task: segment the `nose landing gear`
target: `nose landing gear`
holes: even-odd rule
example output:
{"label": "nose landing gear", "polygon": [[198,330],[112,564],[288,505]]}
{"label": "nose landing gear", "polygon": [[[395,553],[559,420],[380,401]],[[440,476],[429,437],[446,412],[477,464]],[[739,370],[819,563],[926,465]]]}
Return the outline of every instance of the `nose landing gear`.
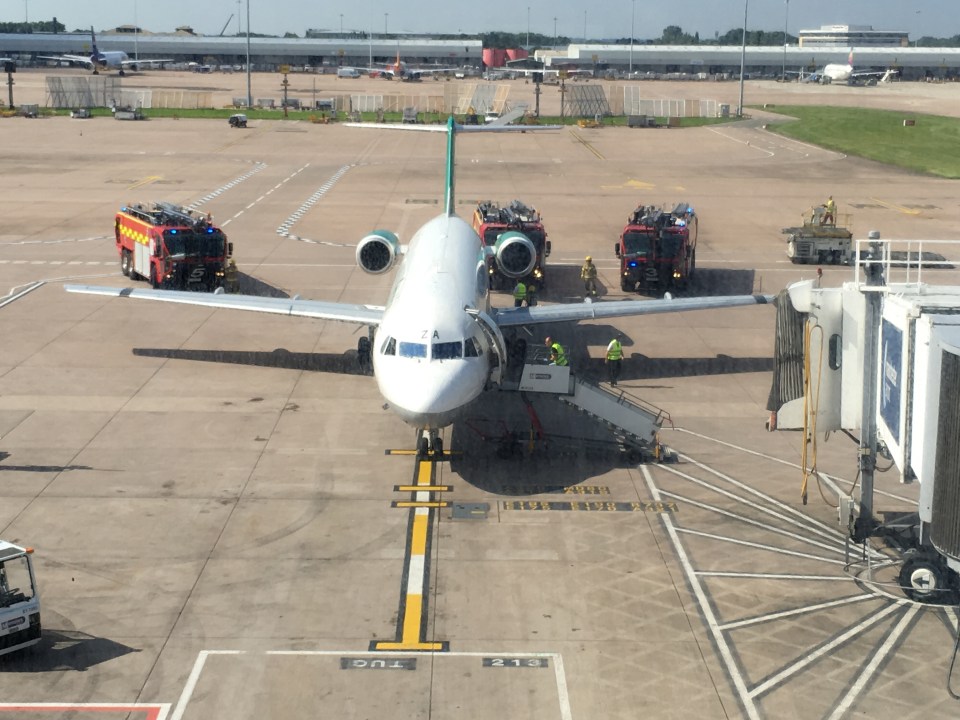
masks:
{"label": "nose landing gear", "polygon": [[442,460],[444,455],[443,446],[443,439],[440,435],[438,430],[422,430],[418,432],[419,436],[417,447],[418,449],[418,456],[423,459],[427,459],[432,455],[434,460]]}

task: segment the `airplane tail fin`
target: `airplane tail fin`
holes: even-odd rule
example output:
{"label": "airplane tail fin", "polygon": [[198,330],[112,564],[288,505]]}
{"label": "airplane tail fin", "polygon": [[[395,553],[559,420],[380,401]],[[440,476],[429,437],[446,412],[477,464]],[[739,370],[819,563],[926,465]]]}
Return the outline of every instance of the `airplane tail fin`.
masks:
{"label": "airplane tail fin", "polygon": [[851,50],[848,56],[848,65],[852,67],[853,67],[854,61],[854,53],[852,49]]}
{"label": "airplane tail fin", "polygon": [[93,26],[91,26],[91,41],[92,53],[94,56],[98,56],[99,52],[97,48],[95,34]]}
{"label": "airplane tail fin", "polygon": [[448,217],[455,215],[455,137],[457,128],[458,127],[452,114],[448,119],[447,126],[447,151],[445,181],[445,212]]}

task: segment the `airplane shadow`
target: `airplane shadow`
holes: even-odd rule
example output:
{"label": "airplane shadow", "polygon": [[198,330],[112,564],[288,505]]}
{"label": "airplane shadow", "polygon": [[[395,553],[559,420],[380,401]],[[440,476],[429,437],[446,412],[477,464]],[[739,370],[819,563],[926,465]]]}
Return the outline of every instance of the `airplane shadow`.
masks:
{"label": "airplane shadow", "polygon": [[[719,296],[732,295],[746,295],[761,291],[754,287],[756,279],[756,272],[751,269],[698,268],[686,288],[682,290],[671,290],[672,297],[686,297]],[[652,297],[663,297],[663,291],[655,288],[651,290],[641,290],[636,294]]]}
{"label": "airplane shadow", "polygon": [[290,298],[289,294],[282,290],[260,280],[250,275],[238,271],[237,276],[237,292],[241,294],[266,297],[283,298]]}
{"label": "airplane shadow", "polygon": [[44,629],[40,643],[23,651],[0,656],[0,673],[8,672],[37,673],[56,671],[85,671],[92,667],[141,650],[104,638],[96,637],[77,631]]}
{"label": "airplane shadow", "polygon": [[601,475],[616,467],[625,467],[636,462],[621,451],[612,433],[551,396],[532,394],[528,396],[543,430],[543,437],[533,438],[531,420],[519,393],[491,391],[481,396],[471,407],[469,415],[451,426],[449,446],[454,452],[450,461],[451,469],[476,488],[498,495],[514,497],[548,493],[562,493],[564,489]]}
{"label": "airplane shadow", "polygon": [[372,371],[361,367],[356,349],[348,350],[342,354],[292,352],[280,347],[271,352],[215,350],[192,350],[157,348],[133,348],[132,353],[136,356],[210,362],[322,372],[351,375],[372,375]]}

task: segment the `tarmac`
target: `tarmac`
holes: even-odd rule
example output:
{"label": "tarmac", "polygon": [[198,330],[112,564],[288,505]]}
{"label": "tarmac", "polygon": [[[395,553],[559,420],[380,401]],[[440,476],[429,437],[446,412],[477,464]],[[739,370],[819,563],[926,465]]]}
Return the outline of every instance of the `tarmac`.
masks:
{"label": "tarmac", "polygon": [[[952,608],[912,603],[895,585],[895,557],[881,545],[847,554],[835,496],[855,484],[857,449],[846,437],[818,438],[819,483],[811,477],[808,503],[801,502],[800,434],[766,432],[775,314],[769,306],[685,313],[543,328],[569,347],[574,369],[601,378],[603,350],[615,329],[626,334],[621,388],[669,412],[674,424],[661,434],[679,462],[630,464],[585,419],[534,399],[549,438],[533,443],[517,396],[493,392],[444,434],[450,462],[422,463],[413,456],[414,432],[384,407],[373,378],[360,373],[354,348],[364,330],[341,324],[64,293],[64,282],[124,287],[112,233],[113,215],[124,202],[167,200],[210,211],[234,244],[243,289],[253,292],[383,305],[393,277],[359,271],[352,246],[372,228],[390,228],[405,241],[441,207],[444,143],[432,134],[375,132],[303,122],[254,121],[243,131],[214,120],[158,119],[136,122],[60,118],[0,119],[7,169],[0,209],[0,538],[34,547],[45,632],[40,646],[0,659],[0,720],[115,717],[156,720],[231,718],[703,718],[954,718],[959,710],[946,685],[958,623]],[[693,129],[573,128],[554,133],[462,137],[458,149],[458,212],[467,217],[478,199],[522,199],[540,208],[553,246],[542,303],[579,300],[578,265],[590,253],[599,267],[604,300],[622,299],[613,245],[636,204],[690,202],[701,220],[693,295],[773,293],[817,269],[789,263],[781,230],[830,193],[853,218],[857,237],[877,228],[887,238],[951,239],[958,213],[955,184],[773,136],[758,113],[750,121]],[[904,83],[888,88],[809,88],[752,83],[749,103],[822,102],[826,92],[905,110],[957,102],[937,86]],[[910,510],[919,492],[890,473],[878,475],[878,510]],[[647,84],[655,94],[735,91],[735,84]],[[418,486],[436,487],[426,526],[409,505]],[[849,268],[825,267],[822,281],[833,286],[852,276]],[[158,72],[159,83],[189,87],[198,77]],[[244,83],[237,74],[215,78],[231,97]],[[21,72],[17,91],[43,87],[39,75]],[[936,281],[956,285],[955,270]]]}

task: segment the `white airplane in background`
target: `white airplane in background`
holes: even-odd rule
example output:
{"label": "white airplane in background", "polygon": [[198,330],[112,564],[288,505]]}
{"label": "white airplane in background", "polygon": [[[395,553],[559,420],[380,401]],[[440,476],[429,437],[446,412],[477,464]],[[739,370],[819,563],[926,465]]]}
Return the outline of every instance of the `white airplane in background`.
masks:
{"label": "white airplane in background", "polygon": [[[237,295],[72,285],[64,287],[68,292],[125,297],[332,320],[368,326],[370,339],[360,338],[372,354],[373,368],[380,392],[392,410],[418,431],[418,450],[425,456],[431,449],[437,457],[443,453],[439,431],[457,419],[489,386],[499,383],[509,360],[502,329],[538,324],[772,303],[772,296],[755,295],[636,301],[589,302],[504,309],[491,307],[488,287],[487,254],[493,254],[502,271],[513,278],[527,275],[536,261],[536,247],[520,232],[504,232],[493,246],[485,246],[470,224],[455,214],[455,136],[461,132],[505,132],[538,129],[524,126],[459,126],[451,116],[446,126],[414,125],[392,126],[398,129],[447,132],[445,211],[419,228],[405,250],[392,232],[376,229],[361,240],[355,249],[358,266],[372,275],[386,272],[403,256],[385,307],[322,301]],[[381,125],[356,123],[352,126],[385,128]]]}
{"label": "white airplane in background", "polygon": [[423,75],[458,71],[460,68],[452,67],[411,68],[406,62],[402,60],[398,52],[394,63],[368,68],[350,68],[359,70],[366,73],[378,73],[391,79],[398,78],[403,81],[419,81]]}
{"label": "white airplane in background", "polygon": [[100,70],[118,69],[118,75],[124,75],[126,67],[136,71],[139,65],[173,62],[173,59],[152,59],[148,60],[136,59],[130,59],[125,51],[98,51],[93,26],[90,31],[92,51],[89,56],[77,55],[45,56],[37,56],[41,59],[54,60],[65,62],[81,63],[92,69],[93,74],[99,74]]}
{"label": "white airplane in background", "polygon": [[846,82],[851,84],[863,79],[874,79],[878,82],[887,82],[899,71],[891,69],[883,71],[863,70],[859,71],[854,69],[853,64],[854,51],[850,51],[847,64],[833,63],[828,64],[819,72],[812,73],[807,79],[825,84]]}

